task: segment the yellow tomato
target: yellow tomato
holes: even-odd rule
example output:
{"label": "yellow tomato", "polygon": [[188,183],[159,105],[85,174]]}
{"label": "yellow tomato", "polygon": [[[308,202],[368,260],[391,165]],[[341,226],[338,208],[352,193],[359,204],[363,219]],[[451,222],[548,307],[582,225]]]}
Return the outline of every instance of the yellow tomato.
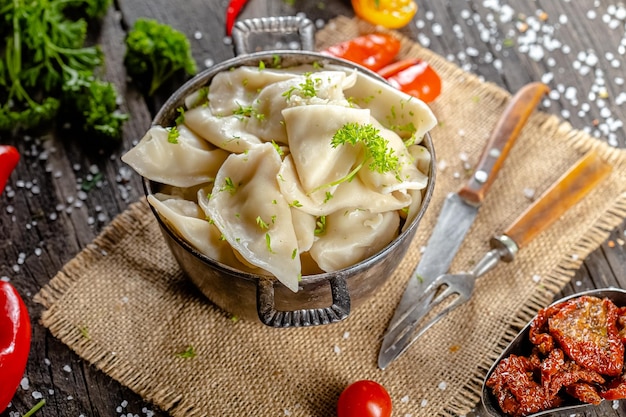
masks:
{"label": "yellow tomato", "polygon": [[370,23],[392,29],[400,28],[406,26],[411,20],[416,13],[418,7],[414,0],[351,0],[352,6],[356,15],[362,19]]}

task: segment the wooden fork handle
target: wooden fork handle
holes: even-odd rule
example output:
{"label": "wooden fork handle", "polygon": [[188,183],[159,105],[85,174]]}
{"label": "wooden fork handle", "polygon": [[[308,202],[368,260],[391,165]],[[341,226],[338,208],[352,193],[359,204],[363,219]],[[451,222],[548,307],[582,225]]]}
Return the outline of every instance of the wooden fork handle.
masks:
{"label": "wooden fork handle", "polygon": [[524,86],[513,96],[493,130],[485,146],[474,171],[466,185],[458,192],[459,196],[468,203],[474,205],[480,205],[494,180],[510,150],[527,120],[540,100],[549,90],[545,83],[533,82]]}
{"label": "wooden fork handle", "polygon": [[612,167],[600,158],[595,151],[591,151],[584,156],[549,188],[510,225],[504,233],[516,243],[518,247],[524,246],[540,233],[551,225],[557,220],[570,208],[576,204],[610,173]]}

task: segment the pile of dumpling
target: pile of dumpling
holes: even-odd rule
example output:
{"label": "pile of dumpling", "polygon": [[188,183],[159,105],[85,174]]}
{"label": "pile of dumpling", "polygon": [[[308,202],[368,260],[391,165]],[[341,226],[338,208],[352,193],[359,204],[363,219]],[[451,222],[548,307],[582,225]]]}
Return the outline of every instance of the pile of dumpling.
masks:
{"label": "pile of dumpling", "polygon": [[[377,253],[392,241],[420,209],[424,190],[429,180],[430,153],[420,143],[425,133],[435,126],[436,120],[430,108],[421,101],[356,71],[327,66],[303,65],[286,69],[245,66],[218,73],[210,84],[187,97],[179,118],[168,127],[153,126],[136,146],[123,155],[122,160],[145,178],[163,184],[148,200],[160,215],[181,237],[206,256],[240,270],[275,277],[295,293],[302,275],[334,271],[353,265]],[[334,146],[330,143],[337,132],[349,123],[374,126],[400,163],[394,171],[382,172],[371,168],[365,159],[367,154],[362,142]]]}

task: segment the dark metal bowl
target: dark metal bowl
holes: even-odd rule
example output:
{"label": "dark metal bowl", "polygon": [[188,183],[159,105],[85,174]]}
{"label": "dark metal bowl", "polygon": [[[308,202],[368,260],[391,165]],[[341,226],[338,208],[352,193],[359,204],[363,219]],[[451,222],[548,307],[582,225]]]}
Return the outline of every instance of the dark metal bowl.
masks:
{"label": "dark metal bowl", "polygon": [[[239,317],[256,320],[273,327],[312,326],[340,321],[348,317],[351,310],[372,295],[390,277],[405,255],[433,193],[435,176],[435,155],[431,139],[428,133],[422,142],[432,155],[429,173],[429,183],[424,192],[422,205],[417,215],[398,237],[377,254],[354,265],[335,272],[303,276],[299,284],[299,291],[295,293],[273,278],[241,271],[210,258],[199,252],[177,234],[159,215],[156,210],[152,208],[165,238],[175,258],[191,281],[215,304],[230,313]],[[316,62],[336,65],[355,70],[381,80],[378,75],[353,63],[314,52],[291,50],[269,50],[240,55],[217,65],[195,76],[174,93],[166,102],[153,120],[153,125],[172,126],[178,114],[176,109],[184,105],[184,99],[191,93],[209,84],[215,75],[232,68],[247,65],[257,66],[261,60],[269,65],[279,56],[283,67]],[[286,30],[294,25],[300,33],[311,21],[291,18],[268,18],[245,23],[239,22],[235,29],[264,28]],[[162,185],[144,178],[143,182],[146,195],[157,193]]]}

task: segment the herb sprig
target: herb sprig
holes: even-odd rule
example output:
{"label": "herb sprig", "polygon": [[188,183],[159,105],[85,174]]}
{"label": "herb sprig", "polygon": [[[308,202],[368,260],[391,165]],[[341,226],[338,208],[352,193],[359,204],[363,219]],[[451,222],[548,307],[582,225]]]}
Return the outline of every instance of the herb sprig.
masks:
{"label": "herb sprig", "polygon": [[365,151],[365,155],[362,161],[355,166],[347,175],[340,179],[316,188],[311,193],[323,188],[334,186],[347,181],[351,181],[358,172],[366,165],[372,170],[382,174],[390,172],[395,172],[397,178],[400,164],[399,159],[393,148],[388,147],[389,142],[380,135],[380,131],[371,124],[361,124],[354,122],[346,123],[346,124],[335,133],[331,141],[331,145],[335,148],[344,145],[352,145],[363,144]]}

